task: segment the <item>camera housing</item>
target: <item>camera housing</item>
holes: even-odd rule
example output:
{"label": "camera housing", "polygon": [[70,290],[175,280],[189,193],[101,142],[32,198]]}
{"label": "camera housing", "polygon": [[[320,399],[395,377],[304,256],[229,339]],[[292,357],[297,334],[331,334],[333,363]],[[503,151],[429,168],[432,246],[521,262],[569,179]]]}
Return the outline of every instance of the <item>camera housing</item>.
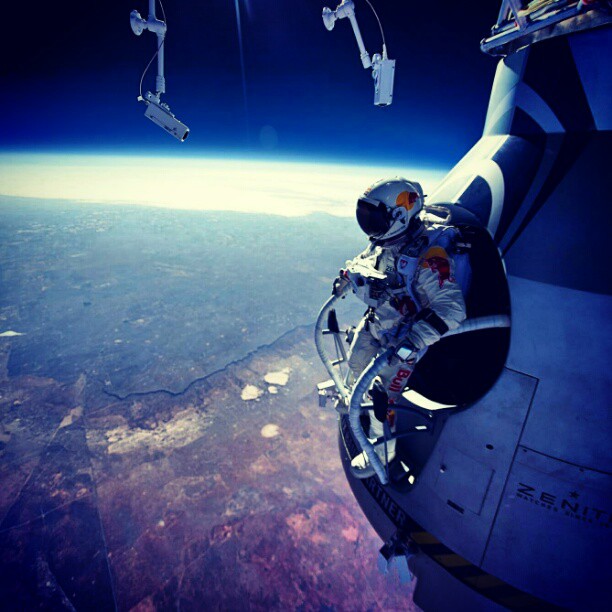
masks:
{"label": "camera housing", "polygon": [[145,102],[146,106],[145,116],[176,138],[181,142],[185,141],[189,134],[189,128],[175,117],[166,103],[161,102],[159,98],[150,92],[147,92],[142,100]]}
{"label": "camera housing", "polygon": [[373,56],[373,65],[372,76],[375,82],[374,104],[377,106],[387,106],[392,104],[395,69],[396,60],[381,57],[378,53]]}

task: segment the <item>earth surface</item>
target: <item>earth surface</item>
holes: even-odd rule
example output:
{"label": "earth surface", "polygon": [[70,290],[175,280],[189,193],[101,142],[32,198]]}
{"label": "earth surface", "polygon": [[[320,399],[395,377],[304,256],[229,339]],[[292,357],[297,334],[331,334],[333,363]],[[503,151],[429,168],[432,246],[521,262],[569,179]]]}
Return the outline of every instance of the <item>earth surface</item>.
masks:
{"label": "earth surface", "polygon": [[[364,247],[364,237],[344,209],[325,212],[309,200],[296,214],[283,216],[233,210],[186,210],[98,203],[35,197],[24,177],[22,189],[0,196],[0,584],[5,609],[95,609],[412,610],[412,586],[378,574],[376,559],[381,543],[361,512],[346,483],[337,452],[337,419],[332,409],[319,409],[314,385],[327,377],[313,347],[313,323],[340,266]],[[306,193],[322,188],[333,172],[313,173]],[[293,203],[301,201],[286,166],[283,180],[293,188]],[[27,173],[34,185],[45,176],[33,165]],[[284,202],[288,192],[281,187],[270,199]],[[59,160],[53,180],[59,184],[65,163]],[[364,185],[380,177],[355,175]],[[355,304],[349,315],[357,317],[362,307]]]}

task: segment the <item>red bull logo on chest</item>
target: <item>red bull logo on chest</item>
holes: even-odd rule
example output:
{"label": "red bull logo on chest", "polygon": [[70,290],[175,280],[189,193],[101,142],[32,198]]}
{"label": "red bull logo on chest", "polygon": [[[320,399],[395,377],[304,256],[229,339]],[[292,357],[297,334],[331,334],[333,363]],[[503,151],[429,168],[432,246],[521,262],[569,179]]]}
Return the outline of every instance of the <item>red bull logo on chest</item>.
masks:
{"label": "red bull logo on chest", "polygon": [[428,268],[434,273],[438,273],[438,280],[440,288],[442,288],[445,281],[449,280],[453,283],[455,279],[451,277],[451,270],[449,258],[444,248],[435,246],[428,249],[421,264],[423,268]]}

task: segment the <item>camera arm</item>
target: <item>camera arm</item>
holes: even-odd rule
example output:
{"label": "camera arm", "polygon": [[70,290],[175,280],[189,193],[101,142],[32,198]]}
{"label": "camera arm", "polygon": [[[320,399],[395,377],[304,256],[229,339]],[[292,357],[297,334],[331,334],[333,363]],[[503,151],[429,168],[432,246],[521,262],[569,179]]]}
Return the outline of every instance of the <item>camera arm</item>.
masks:
{"label": "camera arm", "polygon": [[366,49],[364,43],[355,14],[354,4],[353,0],[343,0],[334,11],[327,7],[323,8],[323,18],[326,28],[331,32],[337,19],[348,18],[352,26],[360,53],[360,58],[365,69],[372,67],[372,62]]}
{"label": "camera arm", "polygon": [[[161,101],[161,95],[166,92],[164,70],[164,44],[167,28],[165,21],[157,19],[155,11],[156,0],[149,0],[149,14],[146,21],[136,9],[130,13],[130,24],[134,34],[140,36],[145,29],[154,33],[157,38],[157,51],[143,72],[140,83],[140,93],[138,97],[138,102],[144,102],[146,106],[145,116],[180,141],[184,141],[189,136],[189,128],[175,117],[167,103]],[[157,56],[156,94],[149,91],[142,95],[142,82],[147,71],[155,56]]]}
{"label": "camera arm", "polygon": [[157,19],[155,8],[156,0],[149,0],[149,14],[146,21],[137,10],[133,10],[130,15],[130,23],[134,34],[140,36],[145,29],[156,34],[158,47],[157,56],[157,65],[158,67],[156,79],[156,96],[159,98],[161,94],[165,92],[164,59],[164,43],[167,27],[165,22]]}
{"label": "camera arm", "polygon": [[[322,16],[325,26],[330,32],[334,27],[335,21],[339,19],[348,18],[352,26],[359,50],[362,63],[365,69],[372,68],[372,76],[375,82],[375,89],[374,104],[378,106],[389,106],[392,102],[395,67],[395,61],[388,58],[386,45],[383,38],[382,55],[377,53],[370,58],[364,44],[355,14],[354,0],[343,0],[334,11],[327,7],[323,7]],[[371,4],[367,2],[373,10],[380,25],[380,21]]]}

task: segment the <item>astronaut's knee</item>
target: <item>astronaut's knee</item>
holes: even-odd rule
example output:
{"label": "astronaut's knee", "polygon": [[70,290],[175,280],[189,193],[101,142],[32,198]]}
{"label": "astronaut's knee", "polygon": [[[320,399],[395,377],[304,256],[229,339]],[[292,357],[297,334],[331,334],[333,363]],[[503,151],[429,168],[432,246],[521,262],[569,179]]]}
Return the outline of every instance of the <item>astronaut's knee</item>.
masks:
{"label": "astronaut's knee", "polygon": [[358,377],[371,361],[371,357],[367,353],[359,352],[353,352],[348,361],[349,368],[355,377]]}

